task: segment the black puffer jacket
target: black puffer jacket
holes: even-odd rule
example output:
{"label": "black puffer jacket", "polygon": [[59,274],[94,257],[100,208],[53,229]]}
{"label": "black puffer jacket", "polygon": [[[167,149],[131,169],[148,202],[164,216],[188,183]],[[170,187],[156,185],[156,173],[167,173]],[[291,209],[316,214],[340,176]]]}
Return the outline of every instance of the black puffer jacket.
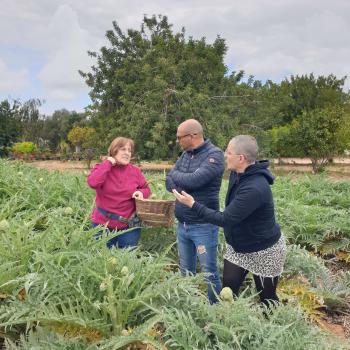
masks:
{"label": "black puffer jacket", "polygon": [[[211,209],[219,210],[219,194],[224,168],[224,158],[223,153],[219,148],[215,146],[207,139],[204,143],[197,148],[190,151],[183,152],[173,168],[168,174],[166,180],[166,187],[168,191],[172,191],[172,189],[183,190],[190,194],[200,203]],[[175,215],[178,220],[189,224],[205,223],[205,221],[189,208],[177,201],[175,211]]]}
{"label": "black puffer jacket", "polygon": [[268,169],[269,161],[259,161],[254,164],[247,167],[244,173],[240,174],[232,172],[230,176],[228,191],[226,197],[226,209],[222,212],[210,209],[201,204],[196,201],[192,208],[195,213],[205,221],[215,224],[224,228],[225,237],[227,242],[238,252],[256,252],[268,248],[278,241],[281,235],[279,226],[275,220],[274,206],[272,194],[270,187],[274,180],[273,176]]}

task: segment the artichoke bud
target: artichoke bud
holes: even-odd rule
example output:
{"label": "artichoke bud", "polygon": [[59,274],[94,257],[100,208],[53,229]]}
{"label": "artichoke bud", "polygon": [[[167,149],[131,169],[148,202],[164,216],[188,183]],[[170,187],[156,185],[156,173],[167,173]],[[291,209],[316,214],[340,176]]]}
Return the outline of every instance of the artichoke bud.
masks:
{"label": "artichoke bud", "polygon": [[65,207],[64,210],[64,214],[67,215],[72,215],[73,213],[73,209],[70,207]]}
{"label": "artichoke bud", "polygon": [[129,270],[127,266],[123,266],[121,270],[121,274],[124,276],[127,276],[129,274]]}
{"label": "artichoke bud", "polygon": [[0,221],[0,231],[5,231],[9,230],[10,226],[7,220],[5,219],[4,219]]}
{"label": "artichoke bud", "polygon": [[233,298],[233,294],[232,290],[228,287],[224,287],[221,291],[220,294],[220,298],[224,301],[228,302],[233,303],[234,299]]}

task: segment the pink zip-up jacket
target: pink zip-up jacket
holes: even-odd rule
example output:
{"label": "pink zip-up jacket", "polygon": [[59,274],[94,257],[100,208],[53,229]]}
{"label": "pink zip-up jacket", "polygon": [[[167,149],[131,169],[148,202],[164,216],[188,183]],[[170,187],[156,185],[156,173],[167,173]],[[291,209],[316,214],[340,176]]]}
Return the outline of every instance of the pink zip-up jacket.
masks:
{"label": "pink zip-up jacket", "polygon": [[96,208],[97,207],[104,209],[106,211],[128,218],[134,213],[136,208],[135,201],[132,197],[133,193],[138,190],[143,193],[144,198],[149,198],[151,191],[144,176],[139,168],[132,164],[124,165],[115,165],[114,167],[110,161],[106,160],[103,162],[95,165],[87,179],[88,185],[96,191],[95,207],[90,217],[93,223],[106,225],[110,228],[117,228],[122,229],[127,227],[127,224],[116,220],[110,219],[101,214]]}

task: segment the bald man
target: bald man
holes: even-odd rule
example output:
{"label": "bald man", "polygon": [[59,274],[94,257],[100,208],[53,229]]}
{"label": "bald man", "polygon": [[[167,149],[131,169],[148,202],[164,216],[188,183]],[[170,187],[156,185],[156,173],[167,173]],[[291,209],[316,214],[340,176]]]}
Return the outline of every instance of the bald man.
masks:
{"label": "bald man", "polygon": [[[224,168],[224,156],[222,151],[211,143],[209,139],[204,139],[203,129],[200,123],[194,119],[188,119],[178,126],[176,138],[183,151],[172,170],[167,174],[166,185],[168,191],[175,189],[180,192],[183,190],[192,195],[196,201],[214,210],[219,210],[219,194]],[[218,226],[206,223],[186,206],[176,201],[175,215],[178,221],[177,230],[177,241],[181,272],[195,274],[196,270],[197,256],[199,260],[202,272],[208,273],[208,300],[212,303],[217,301],[215,293],[219,293],[222,288],[217,266]]]}

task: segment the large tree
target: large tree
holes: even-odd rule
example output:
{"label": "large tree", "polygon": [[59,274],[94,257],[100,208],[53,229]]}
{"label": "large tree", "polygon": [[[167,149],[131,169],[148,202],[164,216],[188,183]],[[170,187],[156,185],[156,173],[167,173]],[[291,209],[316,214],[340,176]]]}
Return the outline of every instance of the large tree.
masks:
{"label": "large tree", "polygon": [[316,77],[312,74],[309,75],[294,76],[281,82],[279,90],[279,113],[271,129],[272,141],[272,149],[277,156],[298,156],[310,158],[315,172],[322,170],[332,156],[342,153],[348,146],[347,138],[349,125],[348,119],[349,113],[349,94],[344,91],[344,85],[346,77],[339,79],[333,75]]}
{"label": "large tree", "polygon": [[272,129],[272,133],[273,147],[276,153],[281,156],[288,156],[307,157],[311,159],[312,165],[314,172],[319,172],[323,170],[333,156],[342,154],[349,145],[349,140],[345,137],[349,135],[349,115],[340,106],[330,106],[332,107],[319,108],[308,111],[304,110],[302,114],[294,119],[290,124]]}
{"label": "large tree", "polygon": [[20,138],[21,132],[21,126],[20,103],[17,101],[13,101],[12,104],[7,100],[3,100],[5,101],[0,102],[0,150],[6,154],[6,148],[9,147]]}
{"label": "large tree", "polygon": [[90,55],[96,58],[97,62],[88,73],[80,72],[91,89],[90,95],[93,103],[90,109],[93,125],[107,143],[119,134],[135,138],[139,156],[146,158],[160,158],[173,157],[177,152],[175,145],[175,133],[177,124],[189,117],[197,118],[205,124],[215,121],[215,101],[210,97],[222,95],[227,85],[225,76],[227,69],[223,61],[227,48],[223,39],[219,37],[210,45],[204,38],[197,40],[185,37],[185,29],[175,34],[166,17],[161,16],[144,17],[140,30],[129,29],[125,34],[114,21],[112,30],[107,31],[106,35],[110,46],[101,48],[100,53],[90,51]]}
{"label": "large tree", "polygon": [[21,104],[21,108],[20,112],[21,118],[21,141],[29,141],[34,143],[37,145],[41,146],[44,141],[42,137],[41,133],[43,129],[43,121],[44,117],[40,114],[39,109],[43,102],[39,99],[34,98],[28,100]]}
{"label": "large tree", "polygon": [[48,141],[49,147],[53,150],[58,150],[59,146],[62,141],[67,141],[68,134],[71,129],[76,126],[84,126],[88,124],[87,122],[85,113],[78,113],[74,111],[69,111],[65,109],[60,109],[62,110],[57,110],[50,116],[45,119],[43,124],[42,137]]}
{"label": "large tree", "polygon": [[323,75],[316,77],[312,73],[308,75],[293,76],[281,82],[280,86],[283,99],[281,102],[281,115],[284,117],[280,120],[282,124],[290,123],[295,118],[301,115],[305,111],[310,111],[331,106],[339,105],[343,105],[347,99],[347,96],[344,92],[344,84],[347,77],[338,78],[332,74],[323,77]]}

